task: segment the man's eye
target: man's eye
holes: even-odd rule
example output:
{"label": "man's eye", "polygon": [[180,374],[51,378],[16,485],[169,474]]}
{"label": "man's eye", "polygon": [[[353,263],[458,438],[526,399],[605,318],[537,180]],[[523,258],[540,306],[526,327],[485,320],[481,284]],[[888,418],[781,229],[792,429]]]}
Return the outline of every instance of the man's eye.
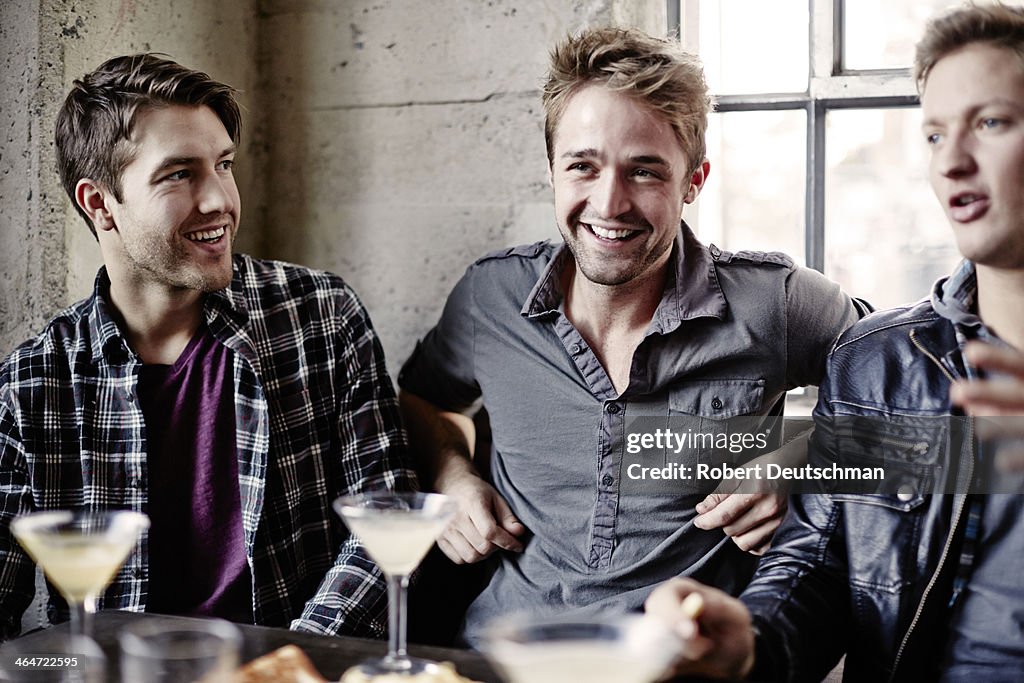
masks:
{"label": "man's eye", "polygon": [[926,135],[926,141],[928,145],[936,145],[940,140],[940,135],[937,133],[931,133]]}
{"label": "man's eye", "polygon": [[569,166],[568,170],[572,171],[576,171],[586,173],[591,172],[595,169],[588,163],[584,162],[578,162]]}
{"label": "man's eye", "polygon": [[661,177],[653,171],[645,168],[639,168],[634,171],[634,175],[643,178],[651,178],[655,179]]}
{"label": "man's eye", "polygon": [[164,177],[164,180],[183,180],[189,177],[189,172],[183,169],[170,174]]}
{"label": "man's eye", "polygon": [[982,128],[992,129],[1000,126],[1004,123],[1002,120],[995,118],[989,117],[981,120],[980,124]]}
{"label": "man's eye", "polygon": [[234,160],[228,159],[221,161],[219,165],[222,170],[232,170],[234,166]]}

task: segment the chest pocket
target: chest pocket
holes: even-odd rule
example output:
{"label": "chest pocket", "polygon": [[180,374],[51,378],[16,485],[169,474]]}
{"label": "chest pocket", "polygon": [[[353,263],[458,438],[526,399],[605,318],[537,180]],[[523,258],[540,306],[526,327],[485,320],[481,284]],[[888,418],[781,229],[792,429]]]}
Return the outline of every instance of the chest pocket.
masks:
{"label": "chest pocket", "polygon": [[[669,392],[669,427],[674,433],[688,437],[690,462],[697,464],[719,465],[725,462],[732,464],[749,459],[752,454],[722,446],[743,434],[751,433],[760,421],[757,416],[763,405],[764,379],[698,380],[675,387]],[[666,452],[666,462],[680,462],[679,457],[686,449],[676,453]]]}
{"label": "chest pocket", "polygon": [[714,421],[745,415],[756,415],[761,411],[765,383],[763,379],[725,379],[721,380],[703,380],[684,383],[671,389],[669,395],[669,416],[680,415],[698,416]]}
{"label": "chest pocket", "polygon": [[856,593],[864,592],[869,595],[878,592],[897,594],[913,583],[912,578],[923,574],[926,559],[918,551],[923,547],[942,542],[941,537],[923,545],[928,507],[925,495],[917,492],[897,494],[831,494],[831,498],[843,508],[844,523],[848,531],[847,539],[850,583],[855,590],[854,600],[861,601]]}
{"label": "chest pocket", "polygon": [[[860,416],[840,416],[832,417],[830,426],[834,433],[835,451],[834,457],[841,466],[881,468],[885,475],[883,481],[845,482],[835,482],[831,493],[879,493],[891,496],[899,494],[897,501],[907,501],[925,493],[941,493],[951,474],[955,473],[957,463],[949,462],[950,427],[954,424],[948,418]],[[883,495],[882,500],[890,499]]]}
{"label": "chest pocket", "polygon": [[746,432],[759,418],[746,419],[740,416],[755,416],[763,409],[764,379],[727,379],[722,380],[702,380],[678,384],[669,390],[667,404],[667,415],[661,419],[667,435],[658,454],[661,466],[669,471],[686,472],[687,476],[674,481],[672,490],[695,495],[705,495],[714,489],[718,480],[699,475],[700,467],[711,468],[726,462],[732,463],[747,459],[742,451],[732,452],[722,444],[727,444],[733,432]]}

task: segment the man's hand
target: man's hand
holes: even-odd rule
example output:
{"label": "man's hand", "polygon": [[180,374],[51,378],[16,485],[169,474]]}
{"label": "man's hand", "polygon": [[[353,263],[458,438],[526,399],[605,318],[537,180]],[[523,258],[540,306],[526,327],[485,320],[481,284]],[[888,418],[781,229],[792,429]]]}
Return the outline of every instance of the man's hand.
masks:
{"label": "man's hand", "polygon": [[[720,528],[744,551],[759,555],[767,551],[774,533],[785,515],[788,505],[786,494],[766,489],[779,488],[763,480],[730,480],[722,481],[716,489],[696,506],[697,516],[693,523],[700,529],[708,530]],[[806,428],[776,450],[753,459],[744,465],[773,463],[784,467],[801,466],[807,462],[807,450],[812,428]]]}
{"label": "man's hand", "polygon": [[494,488],[475,474],[465,473],[455,481],[446,482],[441,492],[454,498],[459,503],[459,510],[438,541],[438,547],[456,564],[473,563],[484,559],[500,549],[521,553],[523,546],[517,537],[525,534],[526,528],[514,515],[506,502]]}
{"label": "man's hand", "polygon": [[645,603],[645,612],[669,624],[682,640],[682,656],[677,665],[676,674],[700,675],[718,678],[741,679],[749,673],[754,663],[754,636],[749,613],[740,601],[719,590],[704,585],[691,579],[673,579],[654,590]]}
{"label": "man's hand", "polygon": [[1024,353],[1013,349],[1006,349],[975,341],[969,343],[965,350],[967,361],[995,378],[975,381],[958,380],[951,387],[950,396],[953,403],[962,407],[969,416],[994,418],[977,422],[977,433],[979,438],[996,442],[996,466],[1003,471],[1024,471]]}
{"label": "man's hand", "polygon": [[699,514],[694,520],[694,524],[701,529],[707,530],[720,528],[743,550],[760,556],[769,548],[772,537],[784,517],[787,507],[787,501],[785,495],[766,493],[741,493],[735,490],[731,491],[716,490],[697,505],[696,509]]}

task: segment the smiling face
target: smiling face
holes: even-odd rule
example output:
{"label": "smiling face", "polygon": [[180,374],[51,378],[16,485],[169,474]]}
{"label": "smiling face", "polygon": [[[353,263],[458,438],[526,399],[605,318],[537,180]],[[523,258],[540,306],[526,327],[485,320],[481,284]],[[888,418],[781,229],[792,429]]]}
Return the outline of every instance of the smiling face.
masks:
{"label": "smiling face", "polygon": [[117,201],[111,192],[102,192],[103,208],[95,219],[104,259],[114,284],[121,287],[146,288],[154,285],[167,290],[214,291],[228,286],[232,276],[231,248],[238,229],[240,202],[232,171],[235,146],[217,115],[208,107],[173,105],[141,111],[137,116],[132,141],[136,153],[122,173],[122,202]]}
{"label": "smiling face", "polygon": [[922,96],[923,130],[931,149],[930,182],[953,228],[959,251],[980,267],[1024,269],[1024,68],[1018,56],[1009,50],[982,43],[974,43],[951,53],[936,63],[928,77]]}
{"label": "smiling face", "polygon": [[707,171],[706,161],[691,175],[691,165],[669,123],[635,99],[597,84],[585,86],[568,101],[553,137],[553,160],[549,175],[554,192],[556,218],[560,232],[576,260],[577,268],[592,283],[609,286],[622,285],[661,272],[670,257],[672,243],[679,229],[683,205],[696,199]]}

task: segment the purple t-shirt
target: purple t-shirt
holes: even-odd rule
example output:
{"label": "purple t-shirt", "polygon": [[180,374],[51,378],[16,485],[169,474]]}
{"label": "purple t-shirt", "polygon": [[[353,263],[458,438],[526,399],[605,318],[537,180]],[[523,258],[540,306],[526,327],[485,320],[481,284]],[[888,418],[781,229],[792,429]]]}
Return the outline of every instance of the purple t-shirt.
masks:
{"label": "purple t-shirt", "polygon": [[232,351],[216,340],[203,324],[173,365],[145,365],[140,369],[138,392],[147,428],[150,530],[149,535],[149,589],[147,612],[219,617],[252,624],[252,582],[245,551],[236,452]]}

